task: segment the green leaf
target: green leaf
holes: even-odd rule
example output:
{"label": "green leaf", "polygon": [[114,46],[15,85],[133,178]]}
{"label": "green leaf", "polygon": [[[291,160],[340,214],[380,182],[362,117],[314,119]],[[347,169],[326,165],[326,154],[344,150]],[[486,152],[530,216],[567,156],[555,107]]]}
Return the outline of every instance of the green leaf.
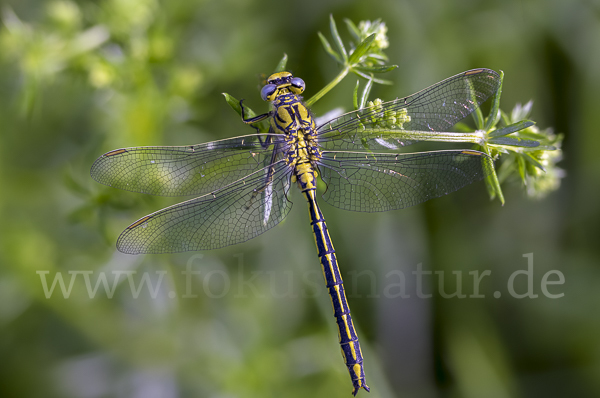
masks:
{"label": "green leaf", "polygon": [[538,162],[531,154],[524,154],[524,156],[523,156],[525,160],[534,166],[540,169],[545,172],[546,172],[546,170],[543,166],[543,165]]}
{"label": "green leaf", "polygon": [[500,165],[497,172],[499,182],[503,183],[505,181],[515,172],[516,168],[516,153],[512,152],[514,153],[509,154]]}
{"label": "green leaf", "polygon": [[348,55],[343,43],[343,42],[338,32],[335,21],[332,14],[330,14],[330,27],[331,33],[340,53],[341,54],[345,64],[348,60]]}
{"label": "green leaf", "polygon": [[392,81],[388,80],[380,79],[372,77],[374,76],[369,75],[355,69],[355,68],[351,68],[352,72],[363,78],[367,80],[371,80],[376,83],[386,85],[392,85],[393,83]]}
{"label": "green leaf", "polygon": [[535,125],[535,122],[528,120],[524,120],[493,131],[488,134],[488,137],[494,138],[495,137],[500,137],[508,135],[520,130],[522,130]]}
{"label": "green leaf", "polygon": [[369,67],[361,66],[355,66],[354,69],[359,70],[362,72],[369,73],[384,73],[389,72],[399,67],[397,66],[399,65],[384,65],[382,66]]}
{"label": "green leaf", "polygon": [[[477,107],[475,111],[475,112],[472,113],[475,123],[477,129],[480,130],[483,128],[484,124],[484,118],[480,107]],[[477,99],[475,98],[475,94],[474,90],[471,90],[472,94],[472,99],[473,103],[477,103]]]}
{"label": "green leaf", "polygon": [[374,53],[370,53],[372,54],[369,54],[368,58],[378,62],[379,63],[383,63],[384,61],[388,61],[388,57],[384,54],[382,53],[378,54]]}
{"label": "green leaf", "polygon": [[288,58],[287,54],[284,53],[283,57],[282,58],[279,62],[275,69],[274,73],[282,72],[286,70],[286,66]]}
{"label": "green leaf", "polygon": [[532,100],[528,101],[525,105],[517,104],[513,109],[510,116],[512,121],[513,120],[520,120],[524,119],[528,117],[530,113],[532,108],[533,102]]}
{"label": "green leaf", "polygon": [[318,32],[318,35],[326,52],[337,62],[341,64],[343,64],[343,62],[339,54],[334,51],[332,47],[328,41],[322,33]]}
{"label": "green leaf", "polygon": [[[241,116],[242,112],[239,102],[240,101],[227,93],[223,93],[221,94],[225,97],[226,101],[233,110]],[[243,116],[249,117],[253,117],[257,115],[251,110],[252,109],[246,107],[245,115]]]}
{"label": "green leaf", "polygon": [[550,145],[541,145],[537,147],[535,147],[535,150],[548,151],[553,151],[558,149],[557,147]]}
{"label": "green leaf", "polygon": [[[221,93],[225,96],[226,101],[229,105],[238,115],[242,116],[242,108],[241,108],[239,100],[238,100],[232,96],[227,93]],[[258,115],[258,114],[253,111],[252,109],[245,105],[244,106],[244,113],[243,117],[247,118],[246,119],[254,117]]]}
{"label": "green leaf", "polygon": [[365,107],[373,84],[373,80],[369,79],[367,82],[363,91],[358,109],[361,109]]}
{"label": "green leaf", "polygon": [[358,100],[358,89],[361,81],[357,80],[355,87],[353,91],[353,105],[355,110],[359,109]]}
{"label": "green leaf", "polygon": [[485,146],[481,149],[490,157],[483,160],[485,162],[489,162],[489,166],[493,172],[487,176],[485,180],[488,191],[492,199],[497,196],[503,206],[505,201],[496,170],[491,156],[491,149],[487,146]]}
{"label": "green leaf", "polygon": [[356,25],[349,19],[345,18],[344,21],[346,23],[348,30],[354,38],[356,41],[360,40],[360,32]]}
{"label": "green leaf", "polygon": [[356,48],[352,53],[349,58],[348,63],[351,65],[357,64],[360,60],[367,52],[375,39],[376,35],[377,34],[373,33],[363,40]]}
{"label": "green leaf", "polygon": [[525,162],[523,158],[524,157],[518,156],[517,159],[518,171],[524,185],[525,183],[525,186],[527,182],[526,179],[526,171]]}
{"label": "green leaf", "polygon": [[493,100],[492,108],[490,111],[489,116],[486,121],[484,129],[485,131],[489,131],[494,126],[498,123],[500,117],[499,108],[500,99],[502,91],[503,80],[504,74],[500,69],[500,84],[498,89],[494,97],[494,102]]}
{"label": "green leaf", "polygon": [[496,137],[488,140],[488,143],[491,144],[508,146],[525,147],[539,147],[540,143],[538,141],[520,138],[512,137]]}
{"label": "green leaf", "polygon": [[541,142],[548,142],[548,136],[540,131],[536,131],[529,130],[525,131],[521,131],[518,136],[522,138],[527,138],[537,140]]}
{"label": "green leaf", "polygon": [[[247,119],[257,116],[257,115],[253,110],[246,106],[244,106],[244,115],[242,115],[242,109],[238,100],[232,96],[227,93],[222,93],[230,107],[239,115]],[[269,129],[269,124],[264,120],[251,125],[259,129],[260,133],[268,133]]]}

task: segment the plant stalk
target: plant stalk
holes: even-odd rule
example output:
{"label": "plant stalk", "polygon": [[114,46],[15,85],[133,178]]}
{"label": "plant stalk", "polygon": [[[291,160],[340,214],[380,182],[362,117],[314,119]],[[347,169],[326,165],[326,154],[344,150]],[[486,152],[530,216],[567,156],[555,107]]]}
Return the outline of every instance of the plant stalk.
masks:
{"label": "plant stalk", "polygon": [[339,83],[343,80],[350,70],[348,66],[343,69],[340,72],[334,79],[308,100],[307,99],[306,104],[309,108],[311,106],[319,100]]}

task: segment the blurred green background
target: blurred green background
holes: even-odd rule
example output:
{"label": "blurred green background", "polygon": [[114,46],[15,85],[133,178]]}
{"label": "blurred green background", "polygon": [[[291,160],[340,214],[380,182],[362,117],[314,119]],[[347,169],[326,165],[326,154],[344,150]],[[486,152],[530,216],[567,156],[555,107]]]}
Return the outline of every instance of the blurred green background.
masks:
{"label": "blurred green background", "polygon": [[[322,48],[316,32],[329,36],[329,14],[333,14],[345,38],[344,17],[357,21],[383,18],[388,27],[390,62],[400,67],[384,77],[394,80],[394,86],[376,86],[372,95],[386,99],[407,95],[464,70],[485,67],[506,72],[501,108],[509,112],[515,104],[535,100],[531,120],[565,134],[563,168],[567,172],[560,189],[541,200],[531,200],[519,184],[505,185],[506,206],[489,200],[483,182],[408,210],[361,215],[322,205],[337,250],[356,327],[361,338],[370,393],[358,392],[361,397],[600,397],[600,257],[597,243],[600,236],[600,171],[598,114],[600,85],[600,2],[595,0],[405,1],[98,0],[88,1],[3,0],[1,10],[0,55],[0,397],[348,397],[352,386],[341,358],[330,304],[323,284],[303,198],[294,191],[295,209],[281,225],[250,242],[210,252],[169,255],[128,256],[115,252],[116,237],[129,223],[178,200],[123,192],[96,184],[89,176],[90,166],[99,155],[114,148],[144,145],[185,145],[253,133],[224,102],[222,91],[244,99],[255,111],[267,111],[258,91],[261,74],[270,74],[284,52],[289,56],[288,68],[306,81],[308,98],[339,72]],[[438,292],[442,274],[445,292],[456,292],[456,275],[461,276],[463,294],[474,295],[472,272],[492,272],[480,282],[479,298],[416,297],[418,266],[438,274],[424,276],[424,292]],[[339,106],[351,109],[354,78],[349,78],[312,108],[317,116]],[[516,298],[506,288],[511,275],[528,267],[527,253],[533,253],[532,291],[538,298]],[[84,282],[87,275],[93,288],[99,275],[120,275],[120,281],[109,295],[101,286],[92,299]],[[553,270],[563,273],[565,284],[548,286],[549,293],[565,295],[549,299],[540,288],[545,274]],[[42,281],[50,285],[58,274],[72,290],[65,299],[58,284],[47,299]],[[514,289],[521,294],[528,289],[526,275],[519,275]],[[144,278],[161,289],[134,289]],[[400,271],[406,280],[405,297],[399,296]],[[185,269],[199,272],[186,280]]]}

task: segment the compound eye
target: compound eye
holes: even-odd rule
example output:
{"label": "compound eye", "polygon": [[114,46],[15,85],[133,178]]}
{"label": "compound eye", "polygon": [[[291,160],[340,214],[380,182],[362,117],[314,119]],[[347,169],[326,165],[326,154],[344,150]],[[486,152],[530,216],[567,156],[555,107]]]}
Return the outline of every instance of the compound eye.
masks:
{"label": "compound eye", "polygon": [[301,94],[305,89],[305,83],[301,78],[295,77],[291,79],[290,84],[291,82],[291,86],[290,88],[293,93],[297,94]]}
{"label": "compound eye", "polygon": [[277,86],[274,84],[266,84],[261,90],[261,98],[265,101],[271,101],[274,99],[273,96],[277,90]]}

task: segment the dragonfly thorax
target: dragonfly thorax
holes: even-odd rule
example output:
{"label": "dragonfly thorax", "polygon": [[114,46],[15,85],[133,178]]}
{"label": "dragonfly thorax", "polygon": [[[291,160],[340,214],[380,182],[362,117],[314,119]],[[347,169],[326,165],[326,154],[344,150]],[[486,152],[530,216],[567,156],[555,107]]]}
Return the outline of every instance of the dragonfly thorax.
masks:
{"label": "dragonfly thorax", "polygon": [[282,72],[271,75],[268,79],[267,83],[261,92],[262,97],[272,102],[273,109],[271,113],[271,131],[276,134],[284,134],[287,147],[285,151],[287,164],[295,170],[293,174],[302,190],[316,187],[317,164],[321,154],[318,148],[317,142],[316,125],[312,116],[309,111],[303,103],[299,94],[303,92],[305,86],[302,80],[294,77],[288,72]]}
{"label": "dragonfly thorax", "polygon": [[294,175],[299,177],[307,173],[313,173],[316,177],[317,164],[321,156],[321,153],[318,148],[315,122],[306,107],[299,100],[293,103],[278,106],[274,111],[274,115],[271,120],[273,130],[285,134],[287,143],[286,158],[287,162],[294,170]]}

